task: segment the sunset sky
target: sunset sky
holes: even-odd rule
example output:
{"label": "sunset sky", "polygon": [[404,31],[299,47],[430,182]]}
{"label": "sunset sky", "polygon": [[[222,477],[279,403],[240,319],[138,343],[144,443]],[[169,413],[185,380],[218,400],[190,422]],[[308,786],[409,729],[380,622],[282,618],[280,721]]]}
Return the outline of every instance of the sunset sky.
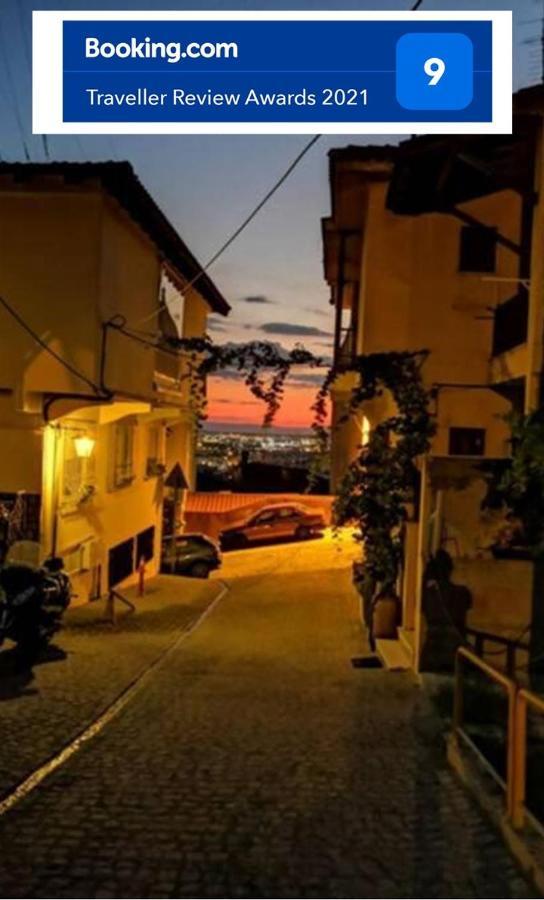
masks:
{"label": "sunset sky", "polygon": [[[209,272],[233,308],[228,320],[212,316],[209,331],[217,341],[271,340],[289,349],[298,341],[317,354],[330,359],[333,321],[328,289],[322,278],[320,219],[329,212],[327,150],[348,144],[384,142],[383,138],[343,135],[321,139],[263,211]],[[207,261],[258,202],[308,140],[307,136],[216,136],[111,136],[49,137],[50,158],[65,160],[129,159],[139,177],[201,262]],[[45,160],[42,138],[31,135],[30,39],[32,3],[28,0],[4,0],[0,23],[0,154],[3,159],[24,159],[23,139],[33,161]],[[515,83],[518,88],[541,77],[538,44],[528,43],[541,26],[543,0],[519,0],[514,4],[502,0],[440,3],[427,0],[423,9],[515,9]],[[230,424],[259,423],[263,410],[237,378],[214,378],[209,387],[209,418]],[[292,377],[277,426],[302,428],[311,422],[309,408],[316,390],[317,373],[301,372]],[[277,8],[408,9],[410,2],[241,3],[161,2],[160,9]],[[59,2],[44,0],[34,5],[41,9],[145,9],[155,5],[148,2]]]}

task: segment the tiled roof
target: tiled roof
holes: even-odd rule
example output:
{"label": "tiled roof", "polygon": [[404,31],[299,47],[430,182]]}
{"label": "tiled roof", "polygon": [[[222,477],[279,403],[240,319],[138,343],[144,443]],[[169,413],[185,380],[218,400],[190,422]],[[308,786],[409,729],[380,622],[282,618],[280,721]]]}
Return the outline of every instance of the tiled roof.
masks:
{"label": "tiled roof", "polygon": [[185,513],[202,514],[226,513],[237,509],[248,508],[259,504],[266,505],[290,502],[309,502],[324,499],[313,494],[303,497],[299,494],[275,494],[220,492],[187,492],[185,506]]}

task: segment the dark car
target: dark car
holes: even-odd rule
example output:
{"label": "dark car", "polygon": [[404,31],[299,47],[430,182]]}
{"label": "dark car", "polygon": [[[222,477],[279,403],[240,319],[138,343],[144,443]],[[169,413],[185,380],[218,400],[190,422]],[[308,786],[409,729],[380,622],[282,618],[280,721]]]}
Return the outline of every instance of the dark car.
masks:
{"label": "dark car", "polygon": [[224,530],[220,533],[220,541],[222,549],[230,549],[244,547],[250,544],[292,538],[300,540],[305,540],[322,533],[326,526],[325,520],[321,512],[315,512],[297,504],[274,504],[262,508],[238,525]]}
{"label": "dark car", "polygon": [[186,533],[177,536],[175,542],[175,552],[173,552],[172,541],[169,537],[164,538],[162,548],[161,572],[170,574],[185,575],[192,577],[207,578],[210,572],[220,567],[222,561],[220,549],[217,543],[205,535],[197,533],[192,534]]}

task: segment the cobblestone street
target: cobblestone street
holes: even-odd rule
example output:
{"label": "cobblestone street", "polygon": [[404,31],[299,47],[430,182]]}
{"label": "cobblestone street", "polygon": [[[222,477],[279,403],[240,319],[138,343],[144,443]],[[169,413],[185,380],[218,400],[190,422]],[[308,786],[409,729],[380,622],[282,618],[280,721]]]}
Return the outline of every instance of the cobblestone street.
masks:
{"label": "cobblestone street", "polygon": [[438,724],[412,676],[352,668],[351,658],[365,652],[356,601],[350,585],[349,555],[327,540],[231,554],[218,576],[229,584],[229,593],[193,634],[165,662],[116,719],[0,821],[0,894],[4,897],[316,897],[328,898],[395,897],[534,897],[501,843],[446,766]]}
{"label": "cobblestone street", "polygon": [[[3,651],[0,656],[0,719],[2,734],[0,745],[0,797],[77,735],[110,704],[175,641],[176,637],[193,623],[218,593],[218,585],[200,580],[162,576],[149,583],[144,597],[138,599],[134,589],[124,592],[136,605],[136,614],[130,614],[125,606],[119,609],[116,623],[113,627],[106,618],[105,603],[101,601],[70,609],[65,617],[63,630],[56,639],[50,660],[35,667],[31,677],[9,675],[12,653]],[[57,649],[65,655],[65,659],[54,661]]]}

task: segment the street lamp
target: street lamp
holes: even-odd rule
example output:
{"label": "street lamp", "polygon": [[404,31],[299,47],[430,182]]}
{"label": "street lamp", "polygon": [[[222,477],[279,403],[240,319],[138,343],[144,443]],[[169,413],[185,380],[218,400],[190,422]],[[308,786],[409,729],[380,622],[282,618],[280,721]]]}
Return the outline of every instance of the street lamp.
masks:
{"label": "street lamp", "polygon": [[90,458],[93,452],[96,440],[87,435],[81,435],[74,438],[75,451],[78,458],[82,459],[86,459]]}

